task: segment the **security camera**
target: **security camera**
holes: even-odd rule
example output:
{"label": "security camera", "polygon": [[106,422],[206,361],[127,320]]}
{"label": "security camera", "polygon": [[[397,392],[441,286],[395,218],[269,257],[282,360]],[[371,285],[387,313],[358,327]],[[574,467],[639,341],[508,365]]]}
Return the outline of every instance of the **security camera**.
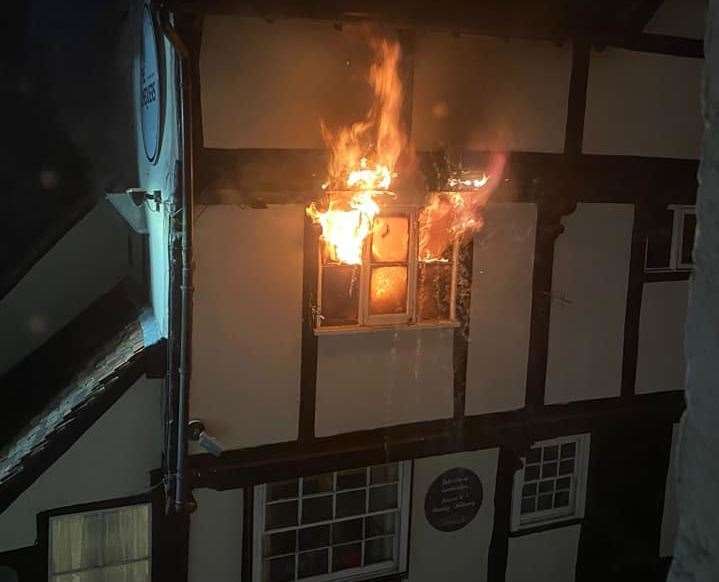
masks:
{"label": "security camera", "polygon": [[205,450],[214,456],[219,457],[224,452],[224,448],[220,441],[208,434],[202,421],[196,419],[191,421],[188,423],[189,435],[189,439],[196,442]]}

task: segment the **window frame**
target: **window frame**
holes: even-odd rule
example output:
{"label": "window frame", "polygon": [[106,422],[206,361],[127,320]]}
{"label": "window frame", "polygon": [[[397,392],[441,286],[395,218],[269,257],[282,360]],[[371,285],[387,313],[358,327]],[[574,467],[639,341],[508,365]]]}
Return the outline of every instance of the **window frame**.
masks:
{"label": "window frame", "polygon": [[[407,571],[408,559],[409,527],[411,500],[411,489],[413,465],[412,461],[396,461],[398,468],[398,530],[396,534],[396,561],[379,563],[303,578],[296,578],[294,582],[316,582],[357,581],[371,579],[375,577],[403,573]],[[265,519],[266,483],[254,487],[253,500],[252,571],[251,582],[263,582],[263,537],[265,533]],[[311,527],[326,524],[332,524],[342,521],[348,521],[369,515],[387,513],[387,511],[382,511],[328,520],[312,523]],[[302,487],[303,479],[314,475],[298,476],[298,514],[302,509]],[[330,471],[333,475],[333,497],[336,493],[337,473],[353,468]],[[277,531],[290,530],[299,530],[303,527],[299,523],[295,526],[277,528]],[[366,469],[375,465],[354,468],[355,469]],[[297,547],[294,553],[299,554]],[[371,486],[367,482],[366,489]]]}
{"label": "window frame", "polygon": [[535,442],[531,448],[561,445],[576,442],[575,467],[571,476],[572,484],[570,491],[570,502],[566,508],[554,508],[536,511],[523,515],[521,513],[522,489],[525,484],[524,477],[524,470],[526,466],[526,456],[522,458],[523,466],[514,473],[513,480],[511,511],[511,531],[515,532],[563,522],[584,517],[586,498],[586,492],[591,436],[589,432],[575,435],[568,435]]}
{"label": "window frame", "polygon": [[684,230],[684,219],[686,215],[696,215],[696,205],[670,204],[665,208],[673,213],[672,220],[672,228],[670,246],[669,264],[665,267],[647,267],[647,261],[649,250],[649,237],[645,236],[644,247],[644,271],[647,273],[661,273],[684,272],[691,271],[694,267],[693,263],[685,263],[681,261],[681,256],[685,233]]}
{"label": "window frame", "polygon": [[[322,316],[323,272],[324,274],[322,239],[319,240],[317,256],[317,290],[314,327],[314,332],[318,335],[368,332],[385,329],[396,329],[444,327],[456,327],[460,325],[456,317],[456,300],[459,253],[459,239],[455,238],[452,244],[451,272],[449,306],[449,319],[418,321],[417,301],[419,266],[421,262],[419,255],[419,219],[420,209],[415,206],[391,205],[381,210],[377,217],[407,216],[409,229],[408,233],[407,284],[406,311],[399,314],[371,314],[369,308],[371,274],[373,266],[386,264],[371,262],[371,234],[365,239],[362,252],[362,264],[357,266],[360,272],[358,306],[358,323],[322,325]],[[385,266],[393,266],[399,263],[389,262]]]}

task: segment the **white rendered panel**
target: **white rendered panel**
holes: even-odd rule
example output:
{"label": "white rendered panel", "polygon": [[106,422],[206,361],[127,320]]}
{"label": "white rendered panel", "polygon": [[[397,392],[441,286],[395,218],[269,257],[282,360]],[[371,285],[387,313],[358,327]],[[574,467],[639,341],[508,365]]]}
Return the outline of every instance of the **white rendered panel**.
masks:
{"label": "white rendered panel", "polygon": [[509,538],[506,578],[506,582],[533,582],[540,581],[563,582],[574,582],[581,525],[577,524],[570,526],[553,529],[547,531]]}

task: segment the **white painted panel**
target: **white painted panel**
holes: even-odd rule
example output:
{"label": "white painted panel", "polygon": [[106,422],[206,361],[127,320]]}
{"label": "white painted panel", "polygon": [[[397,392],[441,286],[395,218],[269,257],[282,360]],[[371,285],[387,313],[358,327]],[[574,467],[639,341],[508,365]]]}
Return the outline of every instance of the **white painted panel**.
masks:
{"label": "white painted panel", "polygon": [[677,473],[676,469],[678,460],[680,435],[681,435],[681,423],[673,424],[672,439],[672,447],[666,481],[664,502],[660,536],[659,557],[668,557],[673,555],[673,548],[678,526],[679,516],[676,495],[676,488],[675,481]]}
{"label": "white painted panel", "polygon": [[128,253],[128,227],[108,202],[101,202],[79,222],[46,254],[40,259],[18,284],[0,303],[0,371],[5,371],[36,349],[72,320],[99,296],[109,290],[131,271]]}
{"label": "white painted panel", "polygon": [[[435,582],[443,580],[455,582],[486,582],[489,547],[494,525],[494,496],[499,449],[489,449],[425,458],[414,461],[413,492],[410,544],[409,582]],[[444,532],[434,529],[427,520],[425,514],[425,497],[433,481],[445,471],[457,467],[466,468],[476,473],[481,480],[483,491],[483,501],[478,513],[471,522],[461,529],[451,532]]]}
{"label": "white painted panel", "polygon": [[279,19],[271,23],[259,18],[249,18],[226,15],[212,15],[205,17],[200,62],[204,146],[215,148],[324,148],[319,121],[326,120],[330,125],[345,124],[363,118],[370,105],[370,91],[367,81],[369,62],[369,50],[349,25],[338,31],[332,23],[295,19]]}
{"label": "white painted panel", "polygon": [[583,203],[578,205],[574,213],[564,218],[565,231],[556,240],[553,269],[551,309],[545,403],[559,403],[588,399],[618,396],[621,391],[621,379],[626,301],[634,210],[633,205]]}
{"label": "white painted panel", "polygon": [[229,449],[297,439],[298,429],[301,339],[302,272],[304,209],[299,205],[276,206],[259,210],[212,204],[199,213],[195,225],[195,278],[192,379],[190,408],[192,416],[203,420],[209,432]]}
{"label": "white painted panel", "polygon": [[578,547],[581,525],[574,525],[532,534],[509,538],[506,578],[506,582],[535,582],[539,581],[554,582],[574,582]]}
{"label": "white painted panel", "polygon": [[703,127],[700,114],[700,88],[703,60],[607,48],[601,52],[592,52],[589,74],[583,149],[585,153],[685,158],[698,158]]}
{"label": "white painted panel", "polygon": [[453,413],[453,370],[452,355],[453,329],[415,329],[402,331],[383,331],[319,337],[316,408],[316,435],[322,436],[399,424],[451,417]]}
{"label": "white painted panel", "polygon": [[192,492],[197,502],[197,509],[191,516],[189,540],[188,573],[189,582],[241,582],[243,517],[243,489],[216,491],[208,489],[197,489]]}
{"label": "white painted panel", "polygon": [[466,397],[466,414],[481,414],[516,409],[524,406],[530,323],[535,234],[537,213],[535,203],[508,203],[488,205],[485,215],[485,226],[481,233],[475,237]]}
{"label": "white painted panel", "polygon": [[563,152],[569,80],[571,65],[571,50],[568,45],[561,47],[549,42],[517,40],[508,41],[487,37],[454,36],[447,33],[418,34],[416,45],[413,102],[413,137],[418,149],[435,149],[446,145],[481,150],[511,150],[553,152]]}
{"label": "white painted panel", "polygon": [[689,281],[666,281],[668,282],[645,283],[643,290],[640,320],[636,382],[635,389],[636,393],[647,393],[683,389],[685,380],[684,335],[689,289]]}
{"label": "white painted panel", "polygon": [[664,0],[659,7],[645,28],[644,32],[697,39],[704,39],[704,26],[707,0]]}
{"label": "white painted panel", "polygon": [[135,495],[148,491],[150,483],[149,472],[160,467],[162,438],[162,381],[143,379],[137,382],[59,459],[28,488],[0,517],[0,552],[34,544],[36,540],[36,513],[55,508]]}

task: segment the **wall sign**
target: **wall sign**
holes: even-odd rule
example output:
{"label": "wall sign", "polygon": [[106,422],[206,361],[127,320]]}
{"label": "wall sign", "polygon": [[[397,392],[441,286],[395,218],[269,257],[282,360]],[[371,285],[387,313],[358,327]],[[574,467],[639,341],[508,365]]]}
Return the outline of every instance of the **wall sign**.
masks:
{"label": "wall sign", "polygon": [[480,478],[472,471],[465,468],[457,467],[444,472],[434,480],[426,495],[425,502],[425,514],[428,521],[436,530],[447,532],[458,530],[464,527],[474,519],[482,503],[483,497],[483,490]]}
{"label": "wall sign", "polygon": [[139,65],[140,69],[140,87],[141,121],[144,150],[147,158],[151,163],[156,161],[160,150],[162,123],[162,87],[161,62],[158,37],[152,12],[149,5],[145,4],[143,12],[141,50]]}

